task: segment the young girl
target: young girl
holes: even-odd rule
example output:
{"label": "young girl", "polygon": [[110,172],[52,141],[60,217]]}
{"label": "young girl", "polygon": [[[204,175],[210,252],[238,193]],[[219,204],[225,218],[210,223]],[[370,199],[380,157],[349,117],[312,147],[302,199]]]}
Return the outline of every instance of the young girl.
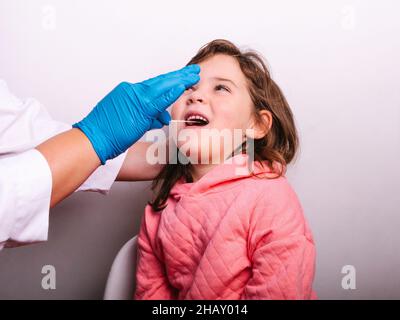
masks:
{"label": "young girl", "polygon": [[[197,116],[203,119],[202,124],[179,122],[178,131],[185,129],[197,131],[207,129],[254,129],[244,138],[254,140],[254,162],[244,147],[242,153],[234,153],[234,145],[231,150],[210,147],[201,141],[191,149],[190,159],[199,158],[204,148],[209,148],[209,159],[224,153],[222,164],[208,161],[171,164],[166,165],[154,181],[155,199],[146,207],[138,239],[138,257],[135,299],[315,299],[316,295],[312,288],[315,269],[315,244],[298,199],[285,177],[286,166],[294,159],[298,145],[298,138],[291,110],[280,89],[271,78],[262,58],[253,51],[242,52],[231,42],[224,40],[215,40],[201,48],[188,64],[200,64],[200,81],[181,96],[172,107],[171,117],[176,120],[187,120]],[[249,168],[249,160],[253,165],[251,174],[238,174],[238,169]],[[179,140],[176,144],[178,149],[183,148]],[[231,152],[231,157],[224,157]]]}

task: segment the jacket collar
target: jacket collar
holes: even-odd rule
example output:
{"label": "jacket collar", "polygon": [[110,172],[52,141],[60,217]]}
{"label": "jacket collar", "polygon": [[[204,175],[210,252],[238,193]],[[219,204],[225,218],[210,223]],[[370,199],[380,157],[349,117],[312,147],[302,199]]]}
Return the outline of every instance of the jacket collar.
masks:
{"label": "jacket collar", "polygon": [[[183,177],[173,186],[169,195],[178,200],[184,194],[197,194],[206,192],[211,188],[217,185],[231,181],[248,178],[254,175],[261,177],[273,177],[276,175],[269,166],[266,161],[262,161],[263,166],[257,161],[252,161],[248,154],[239,154],[235,156],[227,159],[223,163],[219,164],[214,167],[197,181],[188,183]],[[277,163],[273,164],[277,169],[281,169],[281,165]],[[284,176],[286,170],[285,166],[283,173]]]}

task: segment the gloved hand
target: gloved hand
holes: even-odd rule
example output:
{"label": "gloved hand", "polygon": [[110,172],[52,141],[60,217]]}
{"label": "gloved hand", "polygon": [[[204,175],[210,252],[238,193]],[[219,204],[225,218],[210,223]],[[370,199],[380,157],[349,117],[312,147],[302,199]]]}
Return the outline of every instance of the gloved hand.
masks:
{"label": "gloved hand", "polygon": [[169,114],[165,109],[177,100],[185,90],[198,82],[200,78],[198,74],[200,71],[200,66],[193,64],[179,70],[158,76],[139,83],[132,84],[127,82],[122,82],[100,101],[88,115],[81,121],[73,125],[74,128],[79,128],[88,138],[91,142],[103,166],[107,160],[114,158],[124,152],[139,139],[149,130],[163,127],[163,125],[168,125],[171,119]]}

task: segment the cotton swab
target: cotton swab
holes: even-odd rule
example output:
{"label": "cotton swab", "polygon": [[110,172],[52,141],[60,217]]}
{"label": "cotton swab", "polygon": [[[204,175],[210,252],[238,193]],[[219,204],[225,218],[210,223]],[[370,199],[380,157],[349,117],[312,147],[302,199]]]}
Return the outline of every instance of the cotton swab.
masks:
{"label": "cotton swab", "polygon": [[198,122],[195,120],[170,120],[170,122],[185,122],[183,123],[190,122]]}

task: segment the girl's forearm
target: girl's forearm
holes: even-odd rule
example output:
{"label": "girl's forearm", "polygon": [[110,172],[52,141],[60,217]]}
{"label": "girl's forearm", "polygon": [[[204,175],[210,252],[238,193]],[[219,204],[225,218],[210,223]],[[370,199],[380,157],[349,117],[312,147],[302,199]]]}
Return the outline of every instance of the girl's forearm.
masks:
{"label": "girl's forearm", "polygon": [[99,167],[101,163],[91,143],[84,133],[77,129],[72,129],[57,135],[49,139],[35,148],[47,159],[52,175],[52,189],[50,207],[54,206],[59,202],[72,193]]}

